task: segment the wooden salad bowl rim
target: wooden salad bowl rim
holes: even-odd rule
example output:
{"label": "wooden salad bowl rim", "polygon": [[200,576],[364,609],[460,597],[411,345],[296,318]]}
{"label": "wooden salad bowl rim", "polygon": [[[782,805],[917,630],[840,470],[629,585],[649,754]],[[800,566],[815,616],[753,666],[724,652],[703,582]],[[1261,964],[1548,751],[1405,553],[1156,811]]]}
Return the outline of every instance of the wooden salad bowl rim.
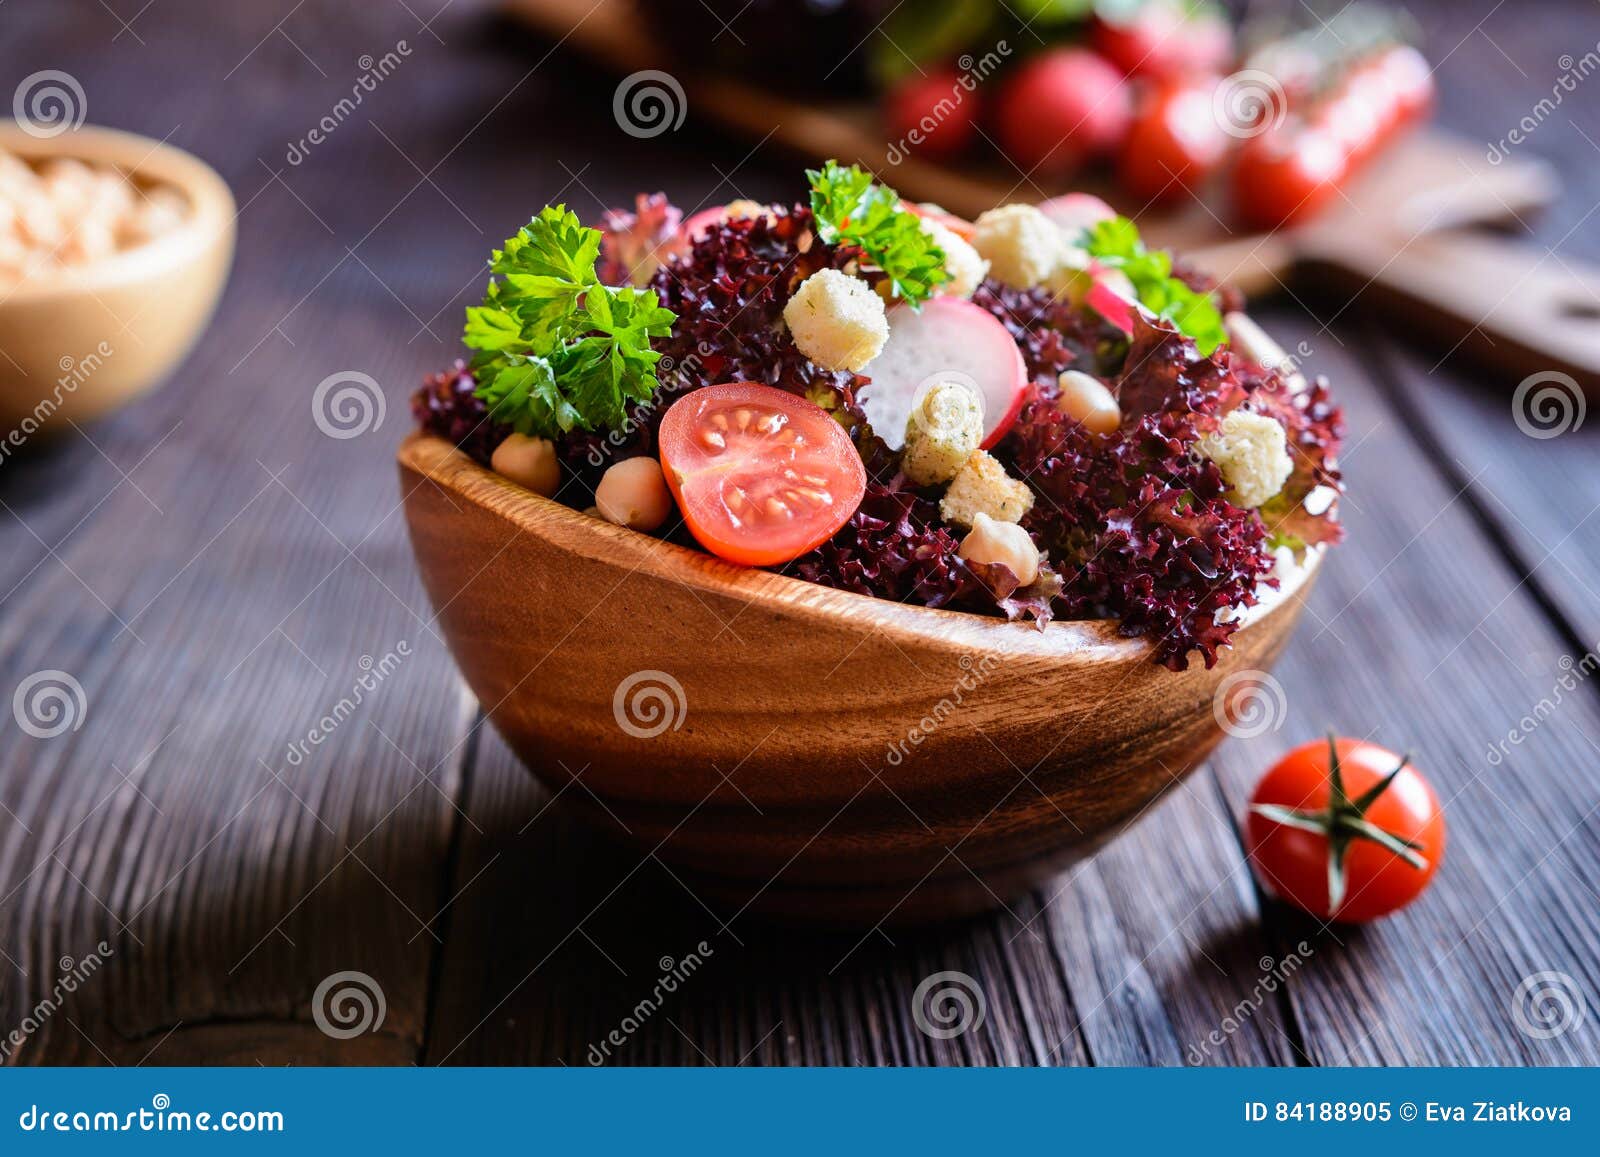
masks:
{"label": "wooden salad bowl rim", "polygon": [[[1065,651],[1083,650],[1085,659],[1097,653],[1124,659],[1132,651],[1150,651],[1151,643],[1122,635],[1116,619],[1054,620],[1043,629],[971,611],[924,607],[834,588],[772,571],[733,564],[708,553],[620,526],[534,493],[483,466],[443,438],[415,431],[402,442],[396,455],[400,464],[557,546],[688,587],[756,603],[772,603],[877,629],[896,629],[961,650],[1002,647],[1010,653],[1060,656]],[[1241,632],[1289,600],[1315,576],[1323,551],[1313,547],[1302,565],[1292,568],[1277,589],[1261,587],[1257,603],[1239,614]]]}

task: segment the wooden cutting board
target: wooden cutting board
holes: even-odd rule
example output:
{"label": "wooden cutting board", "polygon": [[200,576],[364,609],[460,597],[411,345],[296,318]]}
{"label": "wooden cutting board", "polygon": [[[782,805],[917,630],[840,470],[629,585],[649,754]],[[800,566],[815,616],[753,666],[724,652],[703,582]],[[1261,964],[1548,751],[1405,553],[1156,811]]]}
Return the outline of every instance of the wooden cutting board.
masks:
{"label": "wooden cutting board", "polygon": [[780,145],[811,163],[828,156],[872,168],[911,200],[932,201],[968,217],[1007,201],[1035,201],[1075,188],[1095,192],[1134,217],[1149,242],[1183,253],[1194,265],[1254,296],[1277,291],[1295,277],[1315,277],[1320,286],[1373,309],[1408,333],[1420,333],[1515,380],[1544,370],[1570,374],[1586,391],[1600,396],[1600,270],[1571,258],[1470,230],[1470,226],[1517,225],[1560,192],[1553,168],[1533,157],[1517,155],[1491,166],[1479,145],[1431,128],[1401,140],[1348,185],[1340,202],[1308,225],[1264,234],[1230,226],[1225,200],[1217,197],[1173,211],[1140,212],[1091,180],[1058,186],[1030,179],[1001,157],[953,167],[909,156],[892,163],[876,109],[871,104],[798,100],[736,80],[675,67],[646,27],[634,0],[505,0],[513,16],[623,77],[649,68],[669,72],[684,92],[687,109],[755,140]]}

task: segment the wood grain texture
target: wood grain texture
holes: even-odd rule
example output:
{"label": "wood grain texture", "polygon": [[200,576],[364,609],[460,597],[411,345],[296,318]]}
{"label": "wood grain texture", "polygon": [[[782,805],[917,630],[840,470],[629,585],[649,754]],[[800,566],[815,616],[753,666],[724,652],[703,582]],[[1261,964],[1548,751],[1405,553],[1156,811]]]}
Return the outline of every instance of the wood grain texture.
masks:
{"label": "wood grain texture", "polygon": [[417,436],[400,447],[400,484],[418,563],[444,635],[470,686],[502,735],[554,791],[572,790],[572,805],[693,875],[696,885],[737,913],[747,908],[819,923],[870,926],[958,917],[1004,904],[1094,849],[1198,766],[1223,733],[1223,718],[1210,704],[1244,701],[1291,636],[1319,557],[1245,612],[1228,653],[1210,669],[1196,661],[1180,674],[1155,664],[1149,643],[1123,638],[1111,623],[1053,623],[1047,628],[878,600],[728,564],[698,551],[613,526],[507,482],[440,439]]}
{"label": "wood grain texture", "polygon": [[[133,41],[99,4],[9,2],[0,52],[6,78],[58,66],[84,80],[92,120],[171,139],[220,169],[241,203],[239,264],[215,324],[176,380],[126,411],[0,465],[0,705],[27,674],[61,668],[84,684],[89,707],[81,730],[41,741],[0,725],[0,1037],[47,993],[61,963],[107,941],[116,954],[7,1063],[335,1062],[583,1063],[675,963],[706,940],[706,967],[613,1049],[607,1063],[814,1064],[1600,1062],[1596,1023],[1596,704],[1591,680],[1499,768],[1486,768],[1486,746],[1548,692],[1561,654],[1596,636],[1590,428],[1540,443],[1518,436],[1505,411],[1514,382],[1397,342],[1356,319],[1362,299],[1324,330],[1288,300],[1261,319],[1330,375],[1350,408],[1351,542],[1332,556],[1278,673],[1290,710],[1284,726],[1252,742],[1230,741],[1100,853],[1005,910],[946,928],[850,935],[782,932],[743,916],[725,930],[670,871],[577,823],[564,796],[552,800],[476,715],[429,620],[394,497],[393,457],[411,384],[453,355],[459,306],[479,288],[484,249],[534,206],[564,198],[587,218],[649,183],[688,206],[794,194],[790,160],[710,135],[696,120],[656,141],[625,140],[608,118],[612,84],[535,39],[488,31],[484,4],[349,5],[311,0],[273,31],[282,11],[165,0],[136,19]],[[1321,931],[1257,897],[1232,822],[1263,763],[1328,723],[1414,750],[1451,796],[1452,846],[1435,890],[1413,910],[1365,932]],[[1600,38],[1592,5],[1552,2],[1532,21],[1506,5],[1422,3],[1450,127],[1492,140],[1537,100],[1559,53]],[[1571,193],[1537,236],[1596,259],[1592,107],[1544,123],[1529,148],[1554,159]],[[383,1031],[337,1042],[316,1029],[309,1003],[319,981],[345,968],[368,971],[387,995]],[[309,405],[316,383],[347,368],[371,373],[386,390],[381,429],[341,442],[318,432]],[[1566,972],[1589,998],[1582,1029],[1544,1041],[1518,1030],[1509,1011],[1518,982],[1541,969]],[[963,971],[985,997],[982,1028],[943,1041],[918,1029],[911,1000],[927,976]],[[284,153],[351,88],[359,58],[406,39],[413,57],[298,167]],[[377,658],[406,638],[416,652],[298,767],[286,753]],[[1304,939],[1312,949],[1284,987],[1259,988]]]}

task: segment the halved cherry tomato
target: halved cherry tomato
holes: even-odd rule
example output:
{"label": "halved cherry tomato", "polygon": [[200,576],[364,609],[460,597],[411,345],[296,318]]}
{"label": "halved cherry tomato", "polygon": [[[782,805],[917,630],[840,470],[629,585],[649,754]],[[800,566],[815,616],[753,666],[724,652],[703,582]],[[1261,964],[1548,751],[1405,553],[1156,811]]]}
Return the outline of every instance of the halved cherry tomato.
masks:
{"label": "halved cherry tomato", "polygon": [[845,430],[817,405],[777,388],[750,382],[736,382],[697,389],[676,401],[663,417],[659,432],[660,460],[667,483],[692,534],[707,550],[729,561],[752,566],[771,566],[792,560],[831,537],[856,512],[865,491],[866,474],[863,462]]}
{"label": "halved cherry tomato", "polygon": [[1221,163],[1230,142],[1213,109],[1214,79],[1189,79],[1158,84],[1147,91],[1138,104],[1129,134],[1121,147],[1118,175],[1125,189],[1138,198],[1171,201],[1196,188]]}
{"label": "halved cherry tomato", "polygon": [[1282,899],[1321,918],[1355,923],[1368,921],[1406,906],[1426,889],[1439,867],[1445,847],[1446,827],[1437,796],[1425,777],[1400,756],[1368,741],[1330,737],[1295,748],[1268,772],[1253,793],[1247,824],[1248,855],[1261,883]]}

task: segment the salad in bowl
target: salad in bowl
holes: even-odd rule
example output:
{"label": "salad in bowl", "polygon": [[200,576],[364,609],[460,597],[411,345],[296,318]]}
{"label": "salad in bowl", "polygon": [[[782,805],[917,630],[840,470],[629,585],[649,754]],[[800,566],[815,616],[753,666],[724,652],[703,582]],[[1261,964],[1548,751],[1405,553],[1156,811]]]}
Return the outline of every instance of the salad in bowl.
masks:
{"label": "salad in bowl", "polygon": [[1293,628],[1324,547],[1337,539],[1339,411],[1241,311],[1235,296],[1142,243],[1134,226],[1088,196],[1000,208],[971,222],[902,199],[867,173],[828,163],[794,204],[737,203],[684,215],[656,194],[587,226],[562,206],[547,207],[494,254],[485,300],[467,312],[469,358],[430,378],[413,400],[420,429],[398,452],[411,542],[443,635],[489,720],[566,807],[663,858],[700,897],[835,925],[922,921],[981,910],[1022,891],[1107,839],[1206,757],[1231,717],[1244,719]]}
{"label": "salad in bowl", "polygon": [[1123,635],[1148,639],[1154,660],[1178,670],[1196,658],[1211,666],[1245,610],[1311,550],[1336,541],[1340,416],[1322,381],[1307,381],[1229,293],[1142,242],[1134,225],[1088,194],[998,208],[969,223],[930,205],[911,205],[861,169],[829,163],[809,174],[808,196],[795,204],[734,203],[685,216],[658,193],[587,228],[564,206],[547,207],[494,254],[484,304],[469,309],[464,339],[474,356],[429,380],[413,399],[418,424],[525,488],[613,523],[701,548],[722,559],[877,598],[1046,624],[1055,619],[1115,619]]}

